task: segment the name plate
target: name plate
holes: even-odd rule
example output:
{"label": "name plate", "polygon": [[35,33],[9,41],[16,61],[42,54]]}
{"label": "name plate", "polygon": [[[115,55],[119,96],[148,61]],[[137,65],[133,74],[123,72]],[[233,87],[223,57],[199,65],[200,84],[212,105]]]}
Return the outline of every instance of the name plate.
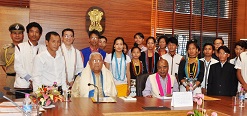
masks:
{"label": "name plate", "polygon": [[182,107],[193,106],[193,101],[192,92],[173,92],[171,104],[171,106],[176,107]]}

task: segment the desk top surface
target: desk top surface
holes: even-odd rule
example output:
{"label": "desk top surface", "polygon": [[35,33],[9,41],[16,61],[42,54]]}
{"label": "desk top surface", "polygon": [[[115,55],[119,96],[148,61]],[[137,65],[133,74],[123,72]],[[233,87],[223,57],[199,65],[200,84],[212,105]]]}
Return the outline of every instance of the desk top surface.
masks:
{"label": "desk top surface", "polygon": [[[115,103],[94,103],[88,98],[71,98],[71,102],[60,102],[56,103],[56,107],[51,109],[47,109],[47,111],[43,112],[43,116],[66,116],[79,116],[84,115],[82,116],[88,115],[92,116],[93,115],[101,115],[109,113],[118,113],[131,112],[133,113],[144,112],[148,113],[153,111],[148,111],[143,109],[142,107],[157,106],[165,106],[171,108],[171,111],[178,111],[182,110],[186,112],[191,111],[193,110],[193,107],[189,107],[175,108],[171,107],[171,100],[162,100],[155,98],[154,98],[137,97],[137,101],[125,101],[119,98],[117,98],[117,102]],[[244,115],[242,116],[247,115],[247,106],[243,108],[240,108],[237,106],[234,107],[232,104],[232,98],[230,97],[225,97],[221,96],[215,98],[219,98],[222,100],[212,101],[205,101],[205,107],[206,109],[210,109],[229,115],[233,115],[237,116]],[[194,109],[196,105],[194,103]]]}

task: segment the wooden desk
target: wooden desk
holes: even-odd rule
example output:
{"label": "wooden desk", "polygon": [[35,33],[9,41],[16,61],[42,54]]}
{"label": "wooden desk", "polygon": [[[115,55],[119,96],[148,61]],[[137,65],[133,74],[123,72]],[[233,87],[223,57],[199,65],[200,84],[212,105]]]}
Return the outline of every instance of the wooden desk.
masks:
{"label": "wooden desk", "polygon": [[[90,115],[88,116],[103,115],[119,115],[117,116],[124,115],[151,115],[149,114],[158,115],[167,115],[172,114],[178,112],[183,113],[180,115],[186,115],[188,111],[192,111],[194,109],[191,107],[186,107],[178,109],[176,108],[171,107],[170,104],[171,100],[161,100],[154,98],[150,98],[138,97],[136,102],[135,100],[134,102],[125,101],[119,98],[117,98],[117,103],[102,103],[98,104],[96,103],[92,103],[91,99],[87,98],[71,98],[72,102],[66,103],[68,102],[62,102],[56,103],[56,107],[52,109],[46,109],[48,110],[42,114],[45,116],[85,116]],[[232,97],[216,97],[222,99],[218,101],[205,101],[205,108],[214,110],[233,116],[243,116],[247,115],[247,106],[244,108],[234,107],[231,105],[232,101]],[[142,108],[144,106],[165,106],[171,108],[171,110],[172,111],[147,111]],[[180,111],[180,110],[184,110],[185,111]]]}

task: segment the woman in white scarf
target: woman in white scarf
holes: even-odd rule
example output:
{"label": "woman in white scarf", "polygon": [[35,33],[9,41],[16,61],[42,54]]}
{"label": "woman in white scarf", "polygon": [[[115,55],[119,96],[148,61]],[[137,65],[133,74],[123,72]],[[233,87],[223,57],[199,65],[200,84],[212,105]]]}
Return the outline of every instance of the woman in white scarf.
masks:
{"label": "woman in white scarf", "polygon": [[129,94],[130,76],[130,63],[131,61],[128,55],[126,55],[123,53],[123,49],[124,39],[121,37],[117,37],[114,41],[113,47],[112,49],[112,53],[107,55],[105,59],[105,65],[112,73],[114,77],[114,79],[118,93],[118,97],[124,96],[128,96]]}

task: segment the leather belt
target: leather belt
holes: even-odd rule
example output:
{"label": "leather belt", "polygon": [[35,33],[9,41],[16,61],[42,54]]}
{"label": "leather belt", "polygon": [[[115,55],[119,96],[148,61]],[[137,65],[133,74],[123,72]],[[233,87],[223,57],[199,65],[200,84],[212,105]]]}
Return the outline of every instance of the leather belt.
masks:
{"label": "leather belt", "polygon": [[9,76],[16,76],[16,73],[6,73],[8,77]]}

